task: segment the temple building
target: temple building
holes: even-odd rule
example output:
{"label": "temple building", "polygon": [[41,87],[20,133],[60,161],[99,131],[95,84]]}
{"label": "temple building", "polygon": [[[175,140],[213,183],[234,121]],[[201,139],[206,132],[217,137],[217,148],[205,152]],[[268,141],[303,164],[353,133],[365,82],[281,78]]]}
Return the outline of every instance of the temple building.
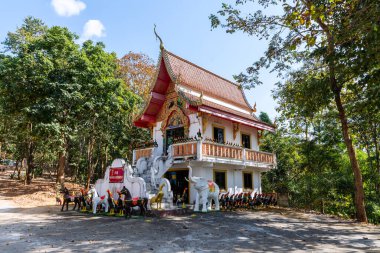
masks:
{"label": "temple building", "polygon": [[[261,192],[261,173],[272,169],[275,164],[275,154],[259,151],[260,137],[263,131],[274,131],[274,126],[270,125],[259,120],[254,114],[256,110],[248,102],[241,87],[237,84],[227,80],[172,53],[161,47],[157,70],[151,88],[151,95],[140,115],[134,121],[135,126],[150,129],[152,138],[156,145],[144,147],[134,150],[133,159],[133,165],[140,167],[143,161],[150,164],[145,167],[157,166],[156,175],[162,178],[167,178],[171,185],[174,197],[174,201],[184,193],[188,192],[186,202],[190,203],[194,201],[196,192],[186,180],[189,164],[193,169],[193,176],[198,176],[215,181],[222,191],[233,193],[244,191]],[[161,166],[160,172],[158,172],[159,165],[154,165],[154,161],[158,161],[161,156],[162,165],[170,157],[170,163]]]}

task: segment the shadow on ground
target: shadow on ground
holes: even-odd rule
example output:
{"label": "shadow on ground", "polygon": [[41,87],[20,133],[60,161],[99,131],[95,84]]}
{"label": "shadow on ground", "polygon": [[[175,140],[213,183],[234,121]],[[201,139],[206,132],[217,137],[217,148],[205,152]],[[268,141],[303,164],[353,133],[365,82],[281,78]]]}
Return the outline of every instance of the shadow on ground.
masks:
{"label": "shadow on ground", "polygon": [[341,221],[318,215],[310,215],[300,217],[292,213],[280,213],[275,211],[235,212],[216,212],[204,214],[197,213],[192,215],[161,218],[145,218],[139,217],[130,219],[83,214],[75,211],[60,212],[58,206],[10,209],[0,210],[1,216],[0,232],[4,236],[0,237],[0,248],[8,252],[118,252],[204,252],[262,252],[291,251],[345,252],[376,251],[380,246],[380,228],[375,226],[366,226],[347,221]]}

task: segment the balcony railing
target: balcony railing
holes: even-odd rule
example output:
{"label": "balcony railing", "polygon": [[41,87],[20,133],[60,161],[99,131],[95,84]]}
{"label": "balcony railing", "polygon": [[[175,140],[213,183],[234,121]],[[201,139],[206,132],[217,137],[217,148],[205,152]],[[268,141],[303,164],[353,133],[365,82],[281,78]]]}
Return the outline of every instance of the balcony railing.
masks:
{"label": "balcony railing", "polygon": [[138,161],[141,157],[148,157],[152,156],[153,148],[145,148],[141,149],[137,149],[133,151],[133,161],[134,163]]}
{"label": "balcony railing", "polygon": [[[191,142],[179,143],[173,144],[171,152],[175,161],[191,160],[206,161],[247,166],[272,167],[276,164],[275,154],[264,152],[227,145],[205,141],[193,141]],[[134,164],[141,157],[152,157],[153,148],[142,149],[134,150]]]}
{"label": "balcony railing", "polygon": [[239,160],[243,160],[243,149],[238,147],[233,147],[215,143],[203,142],[202,145],[202,155],[205,157],[227,158],[232,159]]}
{"label": "balcony railing", "polygon": [[172,146],[172,153],[173,157],[193,157],[197,155],[197,142],[186,142],[188,143],[184,143],[174,144]]}
{"label": "balcony railing", "polygon": [[193,141],[195,142],[190,142],[173,144],[172,147],[173,155],[176,160],[183,159],[192,159],[202,161],[206,161],[238,164],[248,166],[274,166],[276,162],[274,154],[270,153],[226,145],[205,141]]}
{"label": "balcony railing", "polygon": [[248,161],[250,161],[264,163],[271,163],[269,164],[275,163],[275,158],[274,154],[265,152],[256,151],[247,149],[246,151],[245,149],[246,159]]}

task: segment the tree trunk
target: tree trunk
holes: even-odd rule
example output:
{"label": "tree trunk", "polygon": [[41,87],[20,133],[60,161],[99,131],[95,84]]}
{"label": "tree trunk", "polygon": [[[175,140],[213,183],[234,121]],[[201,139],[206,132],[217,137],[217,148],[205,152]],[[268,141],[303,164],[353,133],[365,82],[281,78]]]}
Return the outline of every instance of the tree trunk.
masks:
{"label": "tree trunk", "polygon": [[105,148],[105,165],[103,169],[104,171],[103,172],[103,176],[105,172],[108,164],[108,145],[106,145]]}
{"label": "tree trunk", "polygon": [[93,175],[94,172],[92,158],[93,154],[94,142],[94,137],[91,137],[89,140],[87,156],[87,160],[88,164],[87,172],[86,189],[90,189],[89,188],[91,182],[91,179]]}
{"label": "tree trunk", "polygon": [[65,177],[65,172],[67,157],[67,141],[66,137],[63,136],[63,145],[62,149],[59,153],[58,158],[58,164],[57,177],[56,182],[60,184],[62,188],[64,187]]}
{"label": "tree trunk", "polygon": [[27,165],[26,172],[26,184],[31,184],[32,180],[32,174],[34,170],[34,151],[35,145],[31,140],[28,145]]}
{"label": "tree trunk", "polygon": [[[342,85],[339,85],[336,78],[336,73],[335,52],[335,48],[334,35],[330,30],[329,26],[322,21],[319,16],[316,20],[317,22],[323,30],[327,38],[328,45],[327,48],[328,54],[325,59],[328,65],[330,88],[334,95],[334,99],[339,113],[339,117],[341,124],[343,137],[347,150],[350,159],[350,163],[354,174],[354,179],[355,189],[354,200],[356,212],[356,219],[360,222],[368,222],[366,214],[365,206],[364,201],[364,192],[361,171],[356,157],[356,153],[349,132],[349,127],[345,110],[342,103],[341,99],[341,95]],[[311,7],[311,1],[308,1],[308,6],[310,10]]]}
{"label": "tree trunk", "polygon": [[65,180],[64,173],[66,158],[66,153],[65,151],[61,151],[60,153],[59,151],[58,162],[58,166],[56,182],[60,184],[63,189],[64,185]]}
{"label": "tree trunk", "polygon": [[372,124],[372,141],[374,146],[375,156],[375,177],[376,179],[375,188],[378,193],[380,189],[380,153],[378,141],[378,137],[377,128],[378,130],[377,124],[378,123],[374,122]]}
{"label": "tree trunk", "polygon": [[[364,201],[364,192],[363,185],[362,176],[357,159],[355,149],[353,145],[352,140],[349,133],[349,128],[346,115],[345,110],[342,104],[340,91],[335,84],[335,89],[333,88],[334,97],[337,108],[339,113],[339,117],[341,124],[344,141],[345,143],[350,160],[350,163],[354,174],[355,192],[355,197],[356,219],[361,222],[368,222],[367,219]],[[334,83],[336,84],[336,79]]]}

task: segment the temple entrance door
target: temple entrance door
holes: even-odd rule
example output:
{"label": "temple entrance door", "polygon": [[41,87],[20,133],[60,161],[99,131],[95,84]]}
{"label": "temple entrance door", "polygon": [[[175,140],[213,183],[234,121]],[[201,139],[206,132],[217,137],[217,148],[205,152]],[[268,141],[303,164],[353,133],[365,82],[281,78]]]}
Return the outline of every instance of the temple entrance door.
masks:
{"label": "temple entrance door", "polygon": [[184,136],[184,127],[177,127],[175,128],[170,128],[166,130],[166,145],[164,145],[165,147],[165,153],[167,152],[167,148],[172,144],[174,139],[179,138],[183,138]]}
{"label": "temple entrance door", "polygon": [[[184,199],[185,203],[189,203],[189,182],[187,182],[185,178],[189,177],[188,176],[188,169],[170,169],[169,171],[165,173],[164,177],[168,179],[170,181],[172,192],[173,190],[173,203],[176,204],[178,199],[184,197]],[[185,192],[185,196],[183,196],[184,194]]]}

